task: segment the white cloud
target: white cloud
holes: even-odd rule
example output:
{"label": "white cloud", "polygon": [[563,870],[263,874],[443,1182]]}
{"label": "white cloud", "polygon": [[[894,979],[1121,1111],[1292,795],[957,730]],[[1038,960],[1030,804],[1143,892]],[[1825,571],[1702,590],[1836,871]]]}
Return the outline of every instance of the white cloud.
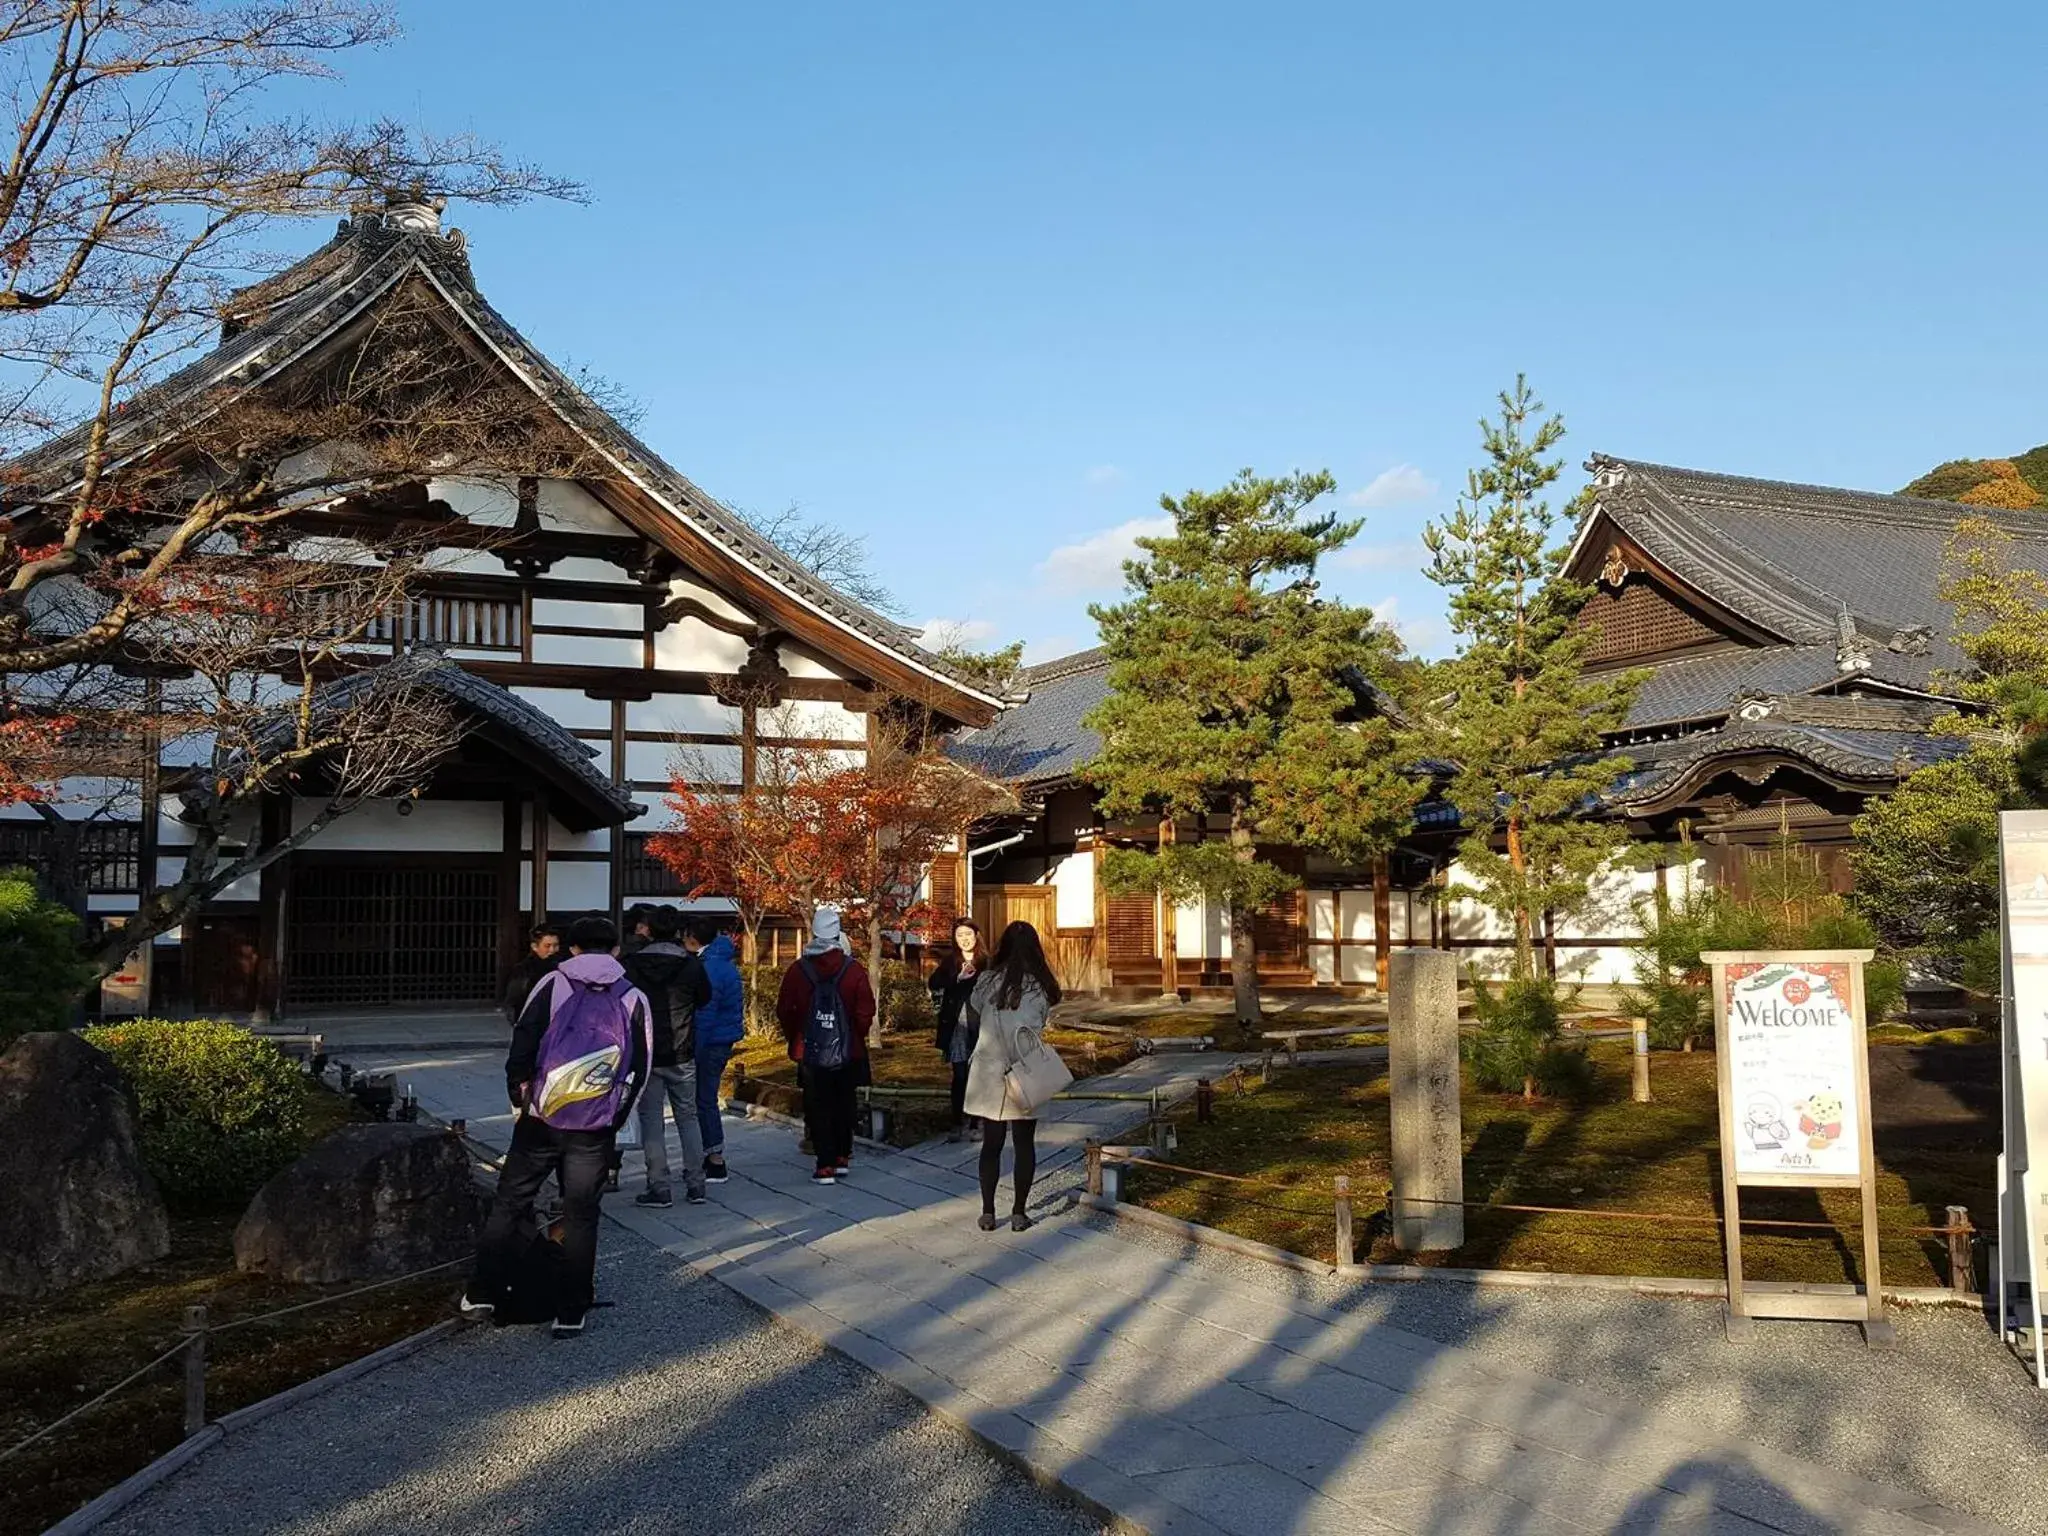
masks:
{"label": "white cloud", "polygon": [[1404,614],[1398,595],[1388,595],[1369,605],[1375,620],[1395,631],[1409,651],[1424,655],[1434,655],[1449,638],[1448,626],[1439,616],[1432,614],[1410,617]]}
{"label": "white cloud", "polygon": [[1336,568],[1362,570],[1403,569],[1420,570],[1427,560],[1427,551],[1418,538],[1382,543],[1350,544],[1330,558],[1330,564]]}
{"label": "white cloud", "polygon": [[1061,593],[1080,593],[1113,590],[1123,585],[1122,563],[1137,554],[1136,539],[1170,533],[1174,525],[1170,514],[1154,517],[1134,519],[1071,544],[1056,547],[1037,569],[1045,586]]}
{"label": "white cloud", "polygon": [[1126,478],[1124,471],[1119,466],[1112,464],[1102,464],[1088,468],[1083,477],[1084,483],[1092,487],[1106,487],[1121,484]]}
{"label": "white cloud", "polygon": [[1056,635],[1051,637],[1027,641],[1024,653],[1025,665],[1035,665],[1067,656],[1086,648],[1083,644],[1066,635]]}
{"label": "white cloud", "polygon": [[1381,508],[1408,505],[1428,500],[1437,493],[1438,484],[1413,465],[1403,462],[1383,471],[1361,490],[1349,494],[1345,499],[1350,506],[1365,508]]}
{"label": "white cloud", "polygon": [[984,619],[931,618],[922,625],[922,644],[929,648],[979,645],[994,640],[1000,631],[994,622]]}

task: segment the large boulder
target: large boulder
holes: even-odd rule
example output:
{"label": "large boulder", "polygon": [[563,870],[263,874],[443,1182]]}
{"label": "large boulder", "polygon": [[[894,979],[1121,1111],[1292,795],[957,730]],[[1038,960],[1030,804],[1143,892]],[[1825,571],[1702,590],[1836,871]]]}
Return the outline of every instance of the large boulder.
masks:
{"label": "large boulder", "polygon": [[473,1248],[478,1232],[480,1201],[469,1158],[459,1138],[425,1125],[394,1123],[348,1127],[330,1134],[259,1190],[237,1226],[233,1239],[237,1269],[300,1283],[328,1283],[395,1276],[462,1257]]}
{"label": "large boulder", "polygon": [[132,1098],[109,1056],[70,1032],[53,1031],[25,1034],[0,1056],[0,1247],[0,1296],[34,1297],[109,1276],[164,1256],[170,1249],[169,1221],[161,1195],[143,1165]]}

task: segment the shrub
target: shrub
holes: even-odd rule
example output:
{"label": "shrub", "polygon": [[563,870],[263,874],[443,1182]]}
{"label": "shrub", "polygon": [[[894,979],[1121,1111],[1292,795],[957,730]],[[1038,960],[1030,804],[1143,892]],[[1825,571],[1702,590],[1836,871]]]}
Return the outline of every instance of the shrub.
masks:
{"label": "shrub", "polygon": [[80,954],[80,923],[70,910],[41,896],[31,872],[20,868],[0,869],[0,1046],[24,1032],[66,1028],[73,1022],[78,995],[90,984],[94,972]]}
{"label": "shrub", "polygon": [[243,1200],[299,1154],[306,1144],[305,1087],[300,1069],[268,1042],[233,1024],[203,1020],[181,1021],[146,1019],[88,1029],[83,1037],[111,1056],[138,1099],[143,1159],[169,1202],[189,1208],[228,1204]]}
{"label": "shrub", "polygon": [[1546,977],[1512,979],[1494,987],[1474,975],[1474,990],[1478,1021],[1477,1031],[1463,1040],[1460,1051],[1479,1085],[1493,1092],[1520,1092],[1525,1099],[1532,1098],[1543,1084],[1538,1071],[1552,1051],[1568,1049],[1557,1044],[1562,1001],[1556,983]]}
{"label": "shrub", "polygon": [[929,990],[919,968],[906,962],[893,961],[885,963],[877,987],[878,1011],[885,1029],[910,1032],[929,1031],[935,1027],[936,1021]]}

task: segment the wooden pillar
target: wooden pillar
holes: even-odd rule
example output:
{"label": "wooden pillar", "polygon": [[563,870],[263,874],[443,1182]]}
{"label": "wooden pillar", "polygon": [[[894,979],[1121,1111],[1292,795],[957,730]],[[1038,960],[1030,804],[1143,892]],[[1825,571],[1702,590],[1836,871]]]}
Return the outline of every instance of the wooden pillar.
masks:
{"label": "wooden pillar", "polygon": [[1106,992],[1115,983],[1110,961],[1106,892],[1104,888],[1102,859],[1107,848],[1099,816],[1090,837],[1092,882],[1093,886],[1093,931],[1092,946],[1099,990]]}
{"label": "wooden pillar", "polygon": [[1391,923],[1391,869],[1389,857],[1383,853],[1375,857],[1372,874],[1374,921],[1374,972],[1376,989],[1383,997],[1387,994],[1392,950]]}
{"label": "wooden pillar", "polygon": [[[1162,890],[1159,898],[1161,914],[1160,928],[1161,942],[1162,994],[1178,997],[1177,902],[1171,894]],[[1176,825],[1172,815],[1160,819],[1158,831],[1159,850],[1162,855],[1176,840]]]}
{"label": "wooden pillar", "polygon": [[[284,1000],[287,987],[288,906],[290,854],[267,864],[259,876],[259,892],[257,990],[254,1012],[257,1022],[276,1022],[285,1016]],[[261,798],[259,814],[259,848],[270,848],[290,833],[291,799],[281,794],[266,794]]]}
{"label": "wooden pillar", "polygon": [[1555,927],[1555,915],[1551,910],[1545,909],[1542,915],[1542,938],[1546,975],[1554,981],[1558,973]]}
{"label": "wooden pillar", "polygon": [[[607,834],[610,847],[608,892],[608,908],[616,921],[622,921],[624,904],[625,826],[621,823],[611,827]],[[611,776],[614,784],[625,784],[626,732],[628,703],[623,697],[612,700],[611,743]]]}
{"label": "wooden pillar", "polygon": [[[137,910],[145,907],[157,889],[160,828],[162,680],[152,675],[144,681],[144,716],[142,754],[138,776],[139,820],[137,844]],[[157,954],[150,954],[147,972],[150,995],[144,1001],[146,1013],[167,1011],[155,961]]]}
{"label": "wooden pillar", "polygon": [[757,785],[758,712],[756,704],[750,700],[741,705],[741,783],[743,792],[750,791]]}
{"label": "wooden pillar", "polygon": [[501,978],[509,978],[525,947],[525,923],[520,901],[523,813],[522,802],[509,797],[502,804],[501,852],[497,878],[498,972]]}
{"label": "wooden pillar", "polygon": [[532,874],[531,918],[535,925],[548,921],[548,898],[547,894],[549,851],[549,815],[544,795],[536,795],[531,802],[532,846],[531,852]]}

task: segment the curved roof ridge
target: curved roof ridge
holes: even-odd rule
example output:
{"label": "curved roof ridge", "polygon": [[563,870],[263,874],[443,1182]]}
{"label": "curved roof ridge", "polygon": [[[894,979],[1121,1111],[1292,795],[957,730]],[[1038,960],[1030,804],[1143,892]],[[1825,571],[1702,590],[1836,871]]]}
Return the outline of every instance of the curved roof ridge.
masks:
{"label": "curved roof ridge", "polygon": [[[1798,481],[1785,481],[1595,454],[1592,460],[1661,476],[1679,476],[1695,480],[1831,498],[1842,498],[1865,504],[1857,514],[1844,507],[1839,515],[1867,517],[1880,510],[1890,510],[1917,522],[1936,519],[1949,526],[1958,517],[1981,517],[1994,522],[2010,521],[2017,527],[2048,535],[2048,510],[2007,509],[1982,506],[1970,503]],[[1821,510],[1816,515],[1838,515],[1830,510]]]}

